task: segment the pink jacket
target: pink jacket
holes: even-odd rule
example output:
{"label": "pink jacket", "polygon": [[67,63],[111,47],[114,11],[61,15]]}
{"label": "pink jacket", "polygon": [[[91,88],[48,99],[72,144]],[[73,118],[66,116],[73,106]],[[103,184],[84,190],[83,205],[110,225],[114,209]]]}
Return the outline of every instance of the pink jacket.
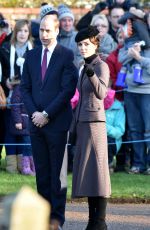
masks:
{"label": "pink jacket", "polygon": [[78,103],[79,99],[79,92],[77,88],[73,97],[70,102],[71,102],[72,109],[75,109]]}

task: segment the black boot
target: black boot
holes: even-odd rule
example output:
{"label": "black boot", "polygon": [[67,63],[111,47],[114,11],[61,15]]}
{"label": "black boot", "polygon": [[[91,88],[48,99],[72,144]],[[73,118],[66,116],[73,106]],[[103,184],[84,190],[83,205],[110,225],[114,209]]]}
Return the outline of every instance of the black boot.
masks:
{"label": "black boot", "polygon": [[95,221],[96,207],[96,197],[88,197],[88,201],[89,211],[89,219],[88,224],[85,230],[94,230]]}
{"label": "black boot", "polygon": [[95,222],[95,224],[93,230],[107,230],[107,226],[105,220],[106,214],[107,198],[101,197],[97,197],[96,206]]}

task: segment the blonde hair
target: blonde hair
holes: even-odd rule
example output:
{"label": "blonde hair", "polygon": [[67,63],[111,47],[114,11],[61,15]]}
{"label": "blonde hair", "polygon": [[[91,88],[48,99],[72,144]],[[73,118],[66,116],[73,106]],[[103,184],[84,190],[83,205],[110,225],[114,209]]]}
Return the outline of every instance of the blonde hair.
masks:
{"label": "blonde hair", "polygon": [[107,17],[103,14],[98,14],[94,16],[93,17],[91,23],[92,26],[95,26],[96,24],[97,19],[98,20],[102,20],[107,27],[109,27],[109,25]]}
{"label": "blonde hair", "polygon": [[14,28],[11,39],[11,44],[14,44],[12,45],[16,44],[17,40],[17,34],[21,29],[23,26],[27,25],[28,29],[29,29],[29,33],[28,40],[32,43],[31,29],[31,25],[29,21],[25,19],[20,19],[22,20],[18,20],[15,25]]}

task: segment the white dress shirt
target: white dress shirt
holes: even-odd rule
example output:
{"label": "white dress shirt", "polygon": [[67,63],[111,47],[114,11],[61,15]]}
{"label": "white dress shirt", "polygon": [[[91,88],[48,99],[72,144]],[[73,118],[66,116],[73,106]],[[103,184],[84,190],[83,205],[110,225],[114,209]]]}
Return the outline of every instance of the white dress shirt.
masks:
{"label": "white dress shirt", "polygon": [[[53,43],[55,44],[51,44],[53,45],[48,48],[47,57],[47,67],[48,67],[50,60],[50,59],[55,48],[57,44],[57,40],[56,42]],[[44,51],[46,47],[44,45],[42,48],[41,64],[42,66],[43,55],[44,57]]]}

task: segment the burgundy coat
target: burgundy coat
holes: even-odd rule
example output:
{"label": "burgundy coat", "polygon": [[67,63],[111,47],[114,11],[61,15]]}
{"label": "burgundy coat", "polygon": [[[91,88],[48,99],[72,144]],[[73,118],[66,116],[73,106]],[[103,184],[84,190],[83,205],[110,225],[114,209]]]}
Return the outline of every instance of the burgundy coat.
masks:
{"label": "burgundy coat", "polygon": [[[107,57],[106,62],[108,64],[110,72],[110,78],[112,82],[112,84],[111,88],[115,90],[115,91],[120,90],[122,90],[122,87],[120,87],[116,86],[117,74],[118,74],[120,70],[122,65],[118,60],[118,54],[121,47],[122,49],[122,46],[118,46],[116,50],[115,50]],[[123,93],[121,92],[117,92],[119,93],[116,93],[115,97],[120,101],[124,100],[123,99]]]}

